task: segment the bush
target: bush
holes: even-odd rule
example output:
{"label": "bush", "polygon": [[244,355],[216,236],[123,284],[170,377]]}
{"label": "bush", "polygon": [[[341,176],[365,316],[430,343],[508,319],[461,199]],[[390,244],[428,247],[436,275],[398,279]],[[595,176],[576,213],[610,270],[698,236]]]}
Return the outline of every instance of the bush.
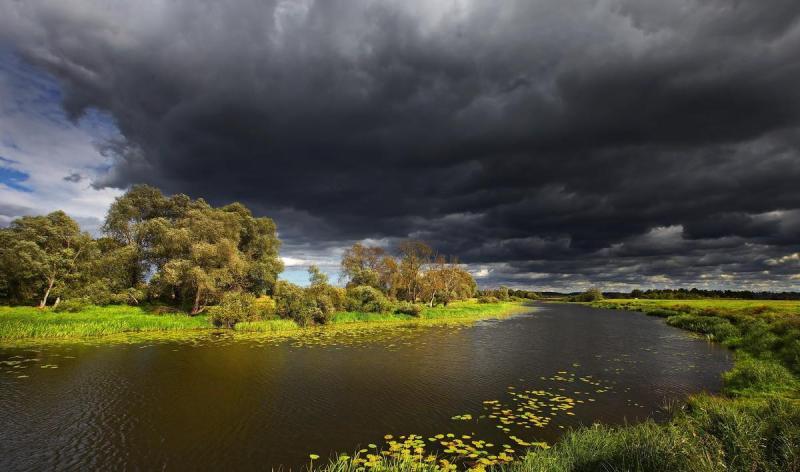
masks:
{"label": "bush", "polygon": [[776,362],[761,360],[742,356],[737,359],[733,369],[723,374],[726,389],[731,393],[740,393],[752,390],[763,392],[778,391],[786,389],[792,389],[796,383],[795,378],[787,368]]}
{"label": "bush", "polygon": [[398,302],[394,309],[395,313],[405,314],[417,317],[421,314],[423,308],[419,305],[408,302]]}
{"label": "bush", "polygon": [[228,328],[232,328],[236,323],[244,321],[254,321],[259,319],[258,310],[256,304],[256,297],[252,294],[247,292],[233,291],[224,294],[219,305],[215,306],[210,309],[211,320],[215,326]]}
{"label": "bush", "polygon": [[499,303],[499,299],[493,296],[482,296],[478,298],[478,303],[486,304],[493,303]]}
{"label": "bush", "polygon": [[591,302],[600,301],[604,299],[602,292],[596,287],[593,287],[580,294],[570,297],[570,301],[577,302]]}
{"label": "bush", "polygon": [[705,334],[712,339],[722,342],[736,339],[741,335],[741,331],[729,321],[725,319],[712,316],[707,316],[687,314],[675,315],[666,319],[669,325]]}
{"label": "bush", "polygon": [[92,302],[87,298],[73,298],[62,301],[52,309],[56,312],[71,312],[71,313],[83,311],[90,307]]}
{"label": "bush", "polygon": [[266,295],[262,295],[254,300],[254,307],[259,318],[262,319],[268,319],[276,317],[276,304],[275,300],[271,297]]}
{"label": "bush", "polygon": [[328,290],[320,290],[318,286],[305,289],[299,286],[283,281],[279,281],[275,289],[276,303],[276,313],[281,318],[294,320],[299,326],[307,326],[315,323],[320,324],[328,323],[332,318],[335,308],[334,303],[328,295]]}
{"label": "bush", "polygon": [[386,312],[391,309],[391,304],[382,292],[373,287],[365,285],[361,285],[347,289],[347,309],[353,311],[370,312],[377,313]]}

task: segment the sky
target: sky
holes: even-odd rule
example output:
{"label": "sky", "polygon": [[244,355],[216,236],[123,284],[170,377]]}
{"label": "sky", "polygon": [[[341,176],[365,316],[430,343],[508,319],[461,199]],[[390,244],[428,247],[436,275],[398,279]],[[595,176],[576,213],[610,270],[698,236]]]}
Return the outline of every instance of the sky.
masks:
{"label": "sky", "polygon": [[441,253],[459,256],[483,287],[500,285],[541,290],[580,290],[596,284],[606,290],[659,287],[800,290],[800,3],[795,0],[505,0],[232,0],[221,2],[190,0],[0,0],[0,226],[19,216],[63,209],[96,234],[109,204],[131,184],[149,183],[169,194],[181,192],[219,205],[238,200],[278,223],[287,279],[301,281],[307,265],[315,263],[334,276],[342,250],[355,242],[392,248],[405,237],[425,240]]}

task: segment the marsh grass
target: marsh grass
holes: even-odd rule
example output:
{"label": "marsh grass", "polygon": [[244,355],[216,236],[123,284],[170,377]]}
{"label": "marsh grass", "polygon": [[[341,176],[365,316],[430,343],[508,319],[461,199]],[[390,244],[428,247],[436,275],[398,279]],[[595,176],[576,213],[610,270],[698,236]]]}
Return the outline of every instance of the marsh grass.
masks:
{"label": "marsh grass", "polygon": [[[31,307],[0,307],[0,342],[42,339],[74,339],[97,337],[126,333],[159,333],[169,331],[212,331],[217,330],[206,315],[190,316],[184,313],[165,310],[161,307],[135,307],[124,305],[90,306],[78,312],[55,312],[49,309],[42,310]],[[334,331],[339,328],[358,329],[380,324],[413,325],[427,325],[461,323],[492,317],[500,317],[527,310],[520,303],[510,302],[491,304],[479,304],[473,301],[451,303],[448,307],[425,308],[419,317],[402,314],[345,312],[336,313],[331,324],[321,327],[301,328],[293,320],[277,319],[236,323],[233,332],[284,336],[304,333],[322,329]]]}
{"label": "marsh grass", "polygon": [[234,327],[235,331],[245,332],[266,333],[278,333],[295,331],[301,329],[299,325],[294,321],[289,319],[269,319],[271,320],[250,321],[237,323]]}
{"label": "marsh grass", "polygon": [[191,317],[184,314],[153,314],[144,308],[127,306],[116,306],[98,307],[92,306],[77,313],[65,312],[60,313],[28,307],[0,307],[0,340],[13,340],[31,338],[57,338],[106,336],[117,333],[207,329],[211,327],[207,317],[201,316]]}

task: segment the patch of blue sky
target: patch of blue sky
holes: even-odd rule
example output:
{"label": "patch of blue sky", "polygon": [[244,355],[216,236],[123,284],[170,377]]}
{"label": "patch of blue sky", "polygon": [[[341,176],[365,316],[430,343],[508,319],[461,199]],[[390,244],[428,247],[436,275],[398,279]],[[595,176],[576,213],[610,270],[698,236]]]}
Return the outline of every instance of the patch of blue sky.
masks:
{"label": "patch of blue sky", "polygon": [[13,169],[13,168],[1,164],[15,162],[1,157],[0,158],[0,184],[3,184],[13,189],[24,192],[31,192],[34,191],[23,183],[30,177],[27,173]]}
{"label": "patch of blue sky", "polygon": [[[27,63],[14,53],[6,48],[0,48],[0,73],[8,83],[14,93],[10,101],[1,105],[0,112],[7,114],[33,115],[54,125],[63,128],[80,128],[100,141],[118,138],[120,134],[117,125],[109,113],[93,108],[88,108],[74,121],[70,120],[61,105],[65,97],[61,86],[56,78]],[[3,135],[3,144],[12,146],[14,141]]]}

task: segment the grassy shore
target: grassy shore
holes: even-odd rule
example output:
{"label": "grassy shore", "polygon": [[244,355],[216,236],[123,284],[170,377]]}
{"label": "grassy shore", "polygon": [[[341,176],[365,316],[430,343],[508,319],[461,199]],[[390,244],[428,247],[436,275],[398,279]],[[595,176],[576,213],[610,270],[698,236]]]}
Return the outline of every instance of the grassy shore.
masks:
{"label": "grassy shore", "polygon": [[120,305],[119,306],[91,307],[76,313],[64,312],[60,313],[29,307],[0,307],[0,340],[39,339],[50,338],[59,339],[103,336],[122,333],[155,332],[208,329],[212,326],[206,316],[191,317],[183,314],[154,314],[143,308]]}
{"label": "grassy shore", "polygon": [[[0,342],[33,339],[62,339],[98,337],[124,333],[192,332],[216,329],[206,316],[189,316],[181,313],[158,314],[146,308],[125,306],[108,306],[104,307],[91,307],[76,313],[64,312],[60,313],[28,307],[0,307]],[[521,304],[516,302],[505,302],[481,305],[473,300],[451,303],[448,307],[425,308],[418,318],[402,314],[342,312],[334,316],[332,325],[346,325],[351,328],[378,323],[434,323],[461,322],[507,315],[526,310]],[[240,323],[234,327],[237,332],[289,334],[303,330],[292,320],[278,319]]]}
{"label": "grassy shore", "polygon": [[[800,471],[800,302],[788,301],[712,300],[607,300],[590,304],[595,307],[634,310],[665,318],[668,324],[702,334],[735,350],[735,363],[732,370],[724,374],[724,390],[721,395],[692,395],[683,405],[673,405],[672,419],[664,424],[648,421],[634,425],[616,427],[597,425],[570,430],[553,447],[532,449],[512,461],[493,468],[513,472],[644,471],[720,471]],[[479,463],[471,463],[469,458],[440,457],[433,459],[411,453],[407,456],[378,459],[377,470],[428,471],[453,470],[455,462],[479,470],[483,469]],[[326,462],[312,467],[330,472],[358,472],[364,463],[350,460]]]}

